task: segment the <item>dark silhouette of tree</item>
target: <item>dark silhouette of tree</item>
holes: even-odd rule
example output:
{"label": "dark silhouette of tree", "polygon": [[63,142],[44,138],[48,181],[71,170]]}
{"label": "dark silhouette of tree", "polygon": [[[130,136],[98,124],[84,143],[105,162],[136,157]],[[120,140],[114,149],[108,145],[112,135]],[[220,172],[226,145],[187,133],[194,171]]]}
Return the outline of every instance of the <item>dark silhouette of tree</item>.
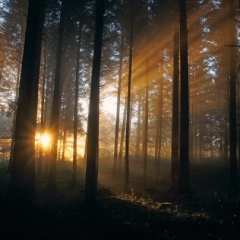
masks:
{"label": "dark silhouette of tree", "polygon": [[126,129],[125,156],[125,173],[124,188],[124,192],[126,192],[126,193],[130,191],[129,184],[129,148],[130,128],[130,116],[131,96],[131,92],[132,72],[132,67],[133,47],[133,40],[134,20],[134,0],[131,0],[129,4],[130,4],[130,31],[129,50],[129,66],[128,79],[127,98],[127,104],[126,123]]}
{"label": "dark silhouette of tree", "polygon": [[94,50],[92,70],[91,89],[90,93],[89,114],[88,118],[87,141],[87,159],[86,172],[85,189],[84,202],[88,205],[96,202],[96,197],[98,181],[98,152],[99,120],[99,97],[100,77],[101,59],[102,41],[104,13],[104,0],[97,0],[96,3],[95,31]]}
{"label": "dark silhouette of tree", "polygon": [[[46,109],[46,93],[47,73],[47,65],[48,45],[48,27],[47,27],[49,19],[49,13],[47,13],[48,18],[45,24],[44,30],[43,49],[43,63],[42,80],[41,99],[41,108],[40,133],[41,137],[44,136],[46,129],[46,113],[45,115]],[[39,148],[39,155],[38,170],[38,174],[42,174],[43,167],[44,161],[44,145],[43,147],[40,141]]]}
{"label": "dark silhouette of tree", "polygon": [[112,172],[112,177],[113,179],[116,178],[117,169],[118,161],[118,147],[119,131],[119,127],[120,103],[121,97],[122,79],[122,72],[123,54],[123,32],[124,34],[123,27],[122,26],[121,33],[120,56],[119,62],[118,85],[117,100],[116,117],[115,134],[114,151],[113,167]]}
{"label": "dark silhouette of tree", "polygon": [[163,92],[164,94],[163,87],[164,83],[163,72],[164,67],[163,66],[164,62],[163,58],[163,54],[161,52],[160,56],[161,60],[160,65],[160,72],[161,76],[159,79],[158,93],[158,97],[157,106],[158,104],[157,113],[157,123],[156,136],[155,155],[155,166],[156,174],[155,181],[158,182],[159,182],[160,176],[160,164],[161,160],[162,142],[162,135],[163,129],[162,125],[163,119]]}
{"label": "dark silhouette of tree", "polygon": [[174,37],[173,68],[173,86],[172,119],[172,140],[171,171],[171,190],[176,193],[178,185],[179,163],[179,30],[177,22],[178,20],[178,13],[176,9],[175,11],[174,32]]}
{"label": "dark silhouette of tree", "polygon": [[[15,90],[15,96],[13,112],[13,118],[12,137],[10,155],[9,160],[8,173],[11,173],[11,170],[13,158],[13,153],[15,141],[15,129],[16,115],[17,107],[18,95],[20,79],[21,69],[21,63],[23,50],[23,46],[25,30],[26,25],[25,21],[25,17],[22,11],[23,11],[24,7],[26,3],[24,1],[20,3],[14,3],[10,1],[9,0],[7,8],[8,10],[6,15],[5,18],[4,16],[6,25],[4,31],[4,35],[7,36],[7,40],[11,42],[17,42],[11,47],[15,47],[14,48],[17,53],[17,78]],[[14,36],[18,36],[18,33],[19,35],[19,40],[11,39],[13,35]],[[6,60],[6,59],[0,61],[2,66]],[[15,22],[17,21],[11,18],[17,18],[19,22],[19,23]],[[20,8],[16,9],[15,10],[16,4]],[[20,29],[19,33],[18,32],[16,28]],[[1,75],[3,74],[2,70],[0,70],[1,71]],[[8,55],[9,54],[4,53],[4,55]],[[1,49],[1,52],[3,52],[3,49]]]}
{"label": "dark silhouette of tree", "polygon": [[235,11],[234,1],[227,1],[228,13],[228,20],[229,48],[228,46],[229,62],[229,151],[230,169],[229,167],[230,173],[229,186],[227,192],[229,198],[234,199],[238,197],[239,190],[238,189],[238,180],[237,157],[237,132],[236,101],[236,59],[235,55],[236,37],[236,33],[234,21]]}
{"label": "dark silhouette of tree", "polygon": [[61,9],[61,13],[59,27],[59,31],[57,48],[56,65],[54,85],[54,89],[51,114],[50,120],[50,124],[49,128],[51,132],[51,142],[50,165],[50,170],[47,185],[47,189],[52,190],[56,190],[57,186],[56,185],[56,172],[57,150],[59,129],[61,98],[62,93],[61,78],[62,57],[63,47],[64,28],[66,12],[66,8],[67,0],[63,0],[62,2]]}
{"label": "dark silhouette of tree", "polygon": [[123,152],[124,142],[125,134],[126,124],[126,120],[127,104],[127,99],[125,99],[124,108],[122,124],[121,134],[120,141],[119,153],[118,160],[117,172],[119,176],[122,172]]}
{"label": "dark silhouette of tree", "polygon": [[191,194],[190,182],[189,169],[189,96],[188,61],[188,38],[187,19],[186,0],[179,0],[180,24],[180,79],[181,83],[180,90],[180,161],[179,184],[179,190],[181,195],[187,195]]}
{"label": "dark silhouette of tree", "polygon": [[[79,80],[80,60],[80,50],[82,35],[83,21],[82,12],[80,12],[81,15],[78,28],[78,44],[77,49],[76,68],[75,87],[74,109],[74,124],[73,129],[74,127],[73,142],[73,171],[72,182],[72,186],[75,187],[77,183],[77,143],[78,123],[78,110],[79,90]],[[81,5],[81,10],[83,7],[83,2]]]}
{"label": "dark silhouette of tree", "polygon": [[[149,58],[148,53],[147,51],[145,62],[145,99],[144,118],[144,124],[143,143],[143,168],[143,186],[146,186],[147,182],[147,177],[148,157],[148,135],[149,115]],[[148,30],[149,26],[148,21],[148,10],[149,6],[147,2],[145,9],[144,23],[146,30],[145,40],[145,44],[148,44]]]}
{"label": "dark silhouette of tree", "polygon": [[28,10],[27,24],[25,36],[24,52],[23,54],[19,93],[18,103],[16,116],[15,137],[15,143],[13,157],[11,176],[7,197],[9,202],[13,201],[14,203],[26,205],[26,206],[33,201],[35,192],[35,135],[36,125],[37,103],[39,76],[41,48],[41,43],[44,19],[45,1],[37,0],[30,0]]}

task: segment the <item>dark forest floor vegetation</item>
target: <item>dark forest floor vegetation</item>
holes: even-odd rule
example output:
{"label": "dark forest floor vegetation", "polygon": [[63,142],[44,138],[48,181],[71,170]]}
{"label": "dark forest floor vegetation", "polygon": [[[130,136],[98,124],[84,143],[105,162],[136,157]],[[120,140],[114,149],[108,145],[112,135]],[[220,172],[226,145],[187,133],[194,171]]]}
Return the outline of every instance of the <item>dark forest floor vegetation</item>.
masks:
{"label": "dark forest floor vegetation", "polygon": [[[217,174],[213,176],[205,169],[205,181],[198,184],[206,188],[206,192],[202,191],[202,195],[198,195],[193,201],[183,203],[181,200],[172,198],[160,191],[155,191],[155,196],[151,195],[150,190],[148,195],[135,191],[133,187],[131,194],[124,194],[117,192],[120,186],[112,190],[108,182],[104,182],[107,173],[103,171],[102,173],[105,178],[100,175],[100,184],[98,194],[98,199],[101,207],[93,207],[91,211],[87,211],[81,205],[84,193],[84,183],[83,174],[79,170],[79,184],[75,189],[71,188],[71,166],[70,162],[66,162],[58,163],[58,191],[54,193],[45,192],[46,178],[44,174],[36,176],[36,203],[33,208],[26,212],[21,209],[17,211],[11,211],[4,202],[4,197],[8,184],[10,176],[6,173],[8,161],[0,161],[0,192],[1,204],[0,227],[0,239],[104,239],[199,239],[240,239],[240,209],[238,201],[229,203],[224,199],[224,195],[217,195],[220,193],[208,190],[204,184],[212,178],[213,184],[218,178]],[[204,171],[199,170],[199,175]],[[141,189],[139,185],[137,189]]]}

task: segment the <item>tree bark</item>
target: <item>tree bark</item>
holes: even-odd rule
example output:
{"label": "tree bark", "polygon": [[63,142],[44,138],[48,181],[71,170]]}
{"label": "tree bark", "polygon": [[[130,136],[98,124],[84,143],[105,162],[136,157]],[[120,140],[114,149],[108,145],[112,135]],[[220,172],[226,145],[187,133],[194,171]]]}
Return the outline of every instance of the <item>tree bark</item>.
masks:
{"label": "tree bark", "polygon": [[20,82],[18,104],[16,116],[15,141],[15,145],[14,149],[11,176],[8,192],[7,194],[8,202],[15,202],[17,205],[22,204],[26,206],[32,202],[34,198],[35,188],[35,135],[36,125],[37,103],[39,76],[42,32],[43,30],[45,1],[35,0],[29,0],[29,5],[25,38],[24,50],[22,62],[22,68]]}
{"label": "tree bark", "polygon": [[112,175],[113,180],[116,176],[117,171],[118,153],[118,147],[119,129],[119,122],[120,104],[121,91],[122,75],[122,71],[123,53],[123,29],[122,27],[121,38],[120,56],[119,65],[119,70],[118,87],[117,101],[116,118],[115,134],[114,151],[114,156],[112,174]]}
{"label": "tree bark", "polygon": [[[236,113],[236,74],[235,67],[236,63],[235,54],[235,47],[228,47],[229,59],[229,116],[229,144],[230,148],[229,149],[230,157],[229,155],[230,163],[230,175],[228,191],[228,197],[230,200],[238,198],[238,192],[239,194],[238,185],[238,180],[237,157],[237,123],[236,118],[237,120]],[[228,28],[229,40],[229,45],[236,46],[236,33],[234,21],[234,11],[235,13],[234,5],[234,1],[227,1],[229,10],[229,24]]]}
{"label": "tree bark", "polygon": [[190,179],[189,170],[189,100],[188,65],[188,40],[187,19],[186,0],[179,0],[180,20],[180,76],[181,80],[180,95],[180,161],[179,184],[179,190],[181,195],[191,195]]}
{"label": "tree bark", "polygon": [[127,104],[126,123],[126,134],[125,151],[126,149],[125,156],[125,171],[124,188],[124,192],[127,193],[130,191],[129,182],[129,148],[130,128],[130,116],[131,96],[131,91],[132,73],[132,69],[133,41],[133,37],[134,17],[134,0],[131,0],[130,3],[130,28],[130,38],[129,45],[130,43],[129,50],[129,67],[128,80],[127,99]]}
{"label": "tree bark", "polygon": [[75,187],[77,183],[77,142],[78,124],[78,107],[79,89],[79,79],[80,61],[80,48],[81,44],[82,32],[83,22],[81,18],[78,29],[78,43],[77,50],[76,69],[75,90],[74,109],[74,124],[73,129],[74,127],[73,146],[73,168],[72,183],[72,187]]}
{"label": "tree bark", "polygon": [[123,119],[122,123],[121,136],[120,142],[119,155],[118,167],[117,171],[118,175],[122,173],[122,161],[124,140],[125,135],[126,121],[127,100],[125,100],[124,108]]}
{"label": "tree bark", "polygon": [[88,204],[93,203],[91,202],[96,202],[96,198],[98,179],[98,153],[99,121],[99,97],[100,77],[101,59],[102,41],[104,13],[104,0],[97,0],[96,3],[95,33],[94,51],[92,71],[91,88],[90,95],[89,114],[88,118],[87,143],[87,160],[86,173],[85,192],[84,201]]}
{"label": "tree bark", "polygon": [[171,188],[174,193],[177,193],[178,189],[179,171],[179,31],[177,23],[177,19],[178,15],[176,11],[175,13],[174,32],[174,43],[173,64],[173,69],[174,67],[173,76],[173,83],[172,116],[172,146],[171,152],[172,150],[171,159]]}
{"label": "tree bark", "polygon": [[61,77],[62,55],[63,48],[64,26],[65,22],[66,6],[66,0],[62,1],[61,11],[58,40],[57,51],[57,56],[56,67],[55,78],[54,85],[55,83],[53,97],[51,114],[50,121],[50,128],[52,136],[50,158],[50,170],[47,185],[47,189],[51,191],[55,191],[57,187],[56,184],[56,168],[58,140],[60,115],[61,97],[62,93],[61,84]]}

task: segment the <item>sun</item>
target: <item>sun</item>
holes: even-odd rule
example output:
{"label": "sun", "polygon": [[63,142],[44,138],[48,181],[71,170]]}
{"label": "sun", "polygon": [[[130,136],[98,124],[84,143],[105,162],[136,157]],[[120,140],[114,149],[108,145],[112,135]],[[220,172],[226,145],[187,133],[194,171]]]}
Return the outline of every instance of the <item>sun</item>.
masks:
{"label": "sun", "polygon": [[45,148],[49,146],[51,141],[51,138],[49,134],[47,133],[46,133],[40,137],[40,141],[42,146]]}

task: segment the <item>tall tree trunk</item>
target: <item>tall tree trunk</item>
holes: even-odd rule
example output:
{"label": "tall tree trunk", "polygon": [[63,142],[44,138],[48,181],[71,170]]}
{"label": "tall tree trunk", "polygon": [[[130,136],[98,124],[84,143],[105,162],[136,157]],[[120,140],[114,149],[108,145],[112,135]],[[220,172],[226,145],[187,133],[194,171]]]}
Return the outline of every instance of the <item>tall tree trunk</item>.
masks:
{"label": "tall tree trunk", "polygon": [[129,45],[130,43],[129,50],[129,67],[128,80],[127,99],[127,104],[126,123],[126,129],[125,156],[125,171],[124,188],[124,192],[127,193],[130,191],[129,182],[129,148],[130,128],[130,116],[131,96],[131,91],[132,73],[132,69],[133,41],[133,37],[134,17],[134,0],[131,0],[130,3],[130,28],[130,38]]}
{"label": "tall tree trunk", "polygon": [[[149,108],[149,64],[149,59],[148,52],[146,53],[145,66],[145,102],[144,121],[144,125],[143,144],[143,186],[146,186],[147,182],[147,174],[148,154],[148,128]],[[147,6],[145,9],[146,14],[144,22],[146,22],[144,24],[146,28],[146,33],[145,43],[147,46],[148,42],[148,27],[149,29],[148,22],[148,17],[149,5],[147,1]]]}
{"label": "tall tree trunk", "polygon": [[[13,116],[13,120],[12,137],[10,155],[9,161],[8,172],[9,173],[11,173],[13,158],[13,154],[15,142],[15,132],[16,122],[17,106],[17,102],[19,94],[19,86],[20,80],[21,66],[20,61],[19,59],[18,70],[17,79],[15,91],[16,93],[14,107]],[[19,54],[20,56],[20,53]]]}
{"label": "tall tree trunk", "polygon": [[73,146],[73,168],[72,183],[72,187],[75,187],[77,183],[77,142],[78,124],[78,107],[79,89],[79,79],[80,61],[80,48],[81,44],[82,32],[83,22],[81,18],[78,29],[78,43],[77,50],[76,69],[75,90],[74,113],[74,124],[73,129],[74,127]]}
{"label": "tall tree trunk", "polygon": [[17,103],[19,95],[20,76],[21,74],[21,66],[22,52],[23,48],[24,36],[25,25],[24,23],[24,27],[21,28],[21,39],[20,46],[18,49],[18,64],[17,79],[15,91],[15,98],[13,114],[13,120],[12,135],[12,139],[11,143],[10,152],[9,163],[7,172],[10,173],[11,173],[12,164],[13,160],[13,154],[15,142],[15,133],[16,121],[17,107]]}
{"label": "tall tree trunk", "polygon": [[230,134],[229,139],[230,147],[229,151],[230,155],[230,177],[228,191],[228,197],[231,199],[237,199],[239,191],[238,188],[238,180],[237,157],[237,138],[236,105],[236,73],[235,68],[236,62],[235,57],[236,35],[234,19],[235,14],[234,1],[227,1],[229,10],[229,24],[228,28],[229,40],[229,45],[232,47],[228,47],[229,57],[229,96],[229,130]]}
{"label": "tall tree trunk", "polygon": [[61,13],[59,27],[57,50],[57,54],[56,67],[55,78],[54,85],[55,83],[54,89],[52,105],[50,121],[50,128],[52,135],[51,147],[50,160],[50,170],[47,185],[47,189],[51,191],[53,190],[53,191],[57,189],[56,182],[56,172],[57,150],[58,141],[59,127],[60,115],[61,97],[62,93],[61,88],[61,75],[62,57],[63,45],[64,29],[66,10],[66,1],[68,0],[63,0],[62,3],[61,9]]}
{"label": "tall tree trunk", "polygon": [[141,97],[141,92],[139,89],[138,94],[138,101],[137,118],[137,128],[136,132],[137,130],[136,143],[136,149],[135,153],[136,159],[140,159],[140,144],[141,128],[141,102],[142,104]]}
{"label": "tall tree trunk", "polygon": [[36,125],[37,103],[39,76],[41,49],[41,42],[43,27],[44,17],[45,1],[35,0],[29,0],[28,14],[23,57],[19,91],[18,106],[16,116],[15,141],[15,145],[14,149],[11,176],[7,197],[9,202],[13,202],[17,204],[22,204],[26,206],[32,202],[35,191],[35,135]]}
{"label": "tall tree trunk", "polygon": [[[144,135],[143,144],[143,186],[146,186],[147,182],[147,167],[148,149],[148,113],[149,109],[148,104],[149,93],[148,80],[148,73],[146,73],[146,78],[145,95],[145,103],[144,120],[144,132],[143,137]],[[147,63],[146,65],[148,65]],[[148,71],[147,69],[146,71]]]}
{"label": "tall tree trunk", "polygon": [[121,36],[121,42],[120,53],[119,68],[119,72],[118,87],[117,102],[116,117],[115,134],[114,151],[114,156],[112,174],[112,176],[113,180],[116,176],[117,170],[118,145],[119,131],[119,122],[120,104],[121,89],[122,77],[122,71],[123,53],[123,29],[122,27]]}
{"label": "tall tree trunk", "polygon": [[156,165],[155,166],[156,172],[156,176],[155,181],[158,182],[160,177],[160,165],[161,159],[162,141],[162,122],[163,116],[162,118],[163,108],[163,80],[164,82],[163,75],[163,56],[161,53],[161,58],[160,73],[162,74],[159,81],[158,93],[159,91],[158,100],[158,110],[157,121],[158,121],[157,125],[156,142],[155,157],[155,161]]}
{"label": "tall tree trunk", "polygon": [[63,128],[60,141],[61,143],[60,142],[59,153],[59,157],[58,159],[63,162],[65,161],[65,152],[66,148],[67,132],[67,127],[66,118],[64,119],[62,119],[62,130]]}
{"label": "tall tree trunk", "polygon": [[98,153],[99,121],[99,97],[100,77],[101,59],[102,41],[104,13],[104,0],[97,0],[96,3],[95,33],[94,51],[92,71],[91,87],[90,96],[89,112],[88,121],[88,128],[87,135],[88,133],[87,142],[87,159],[86,174],[85,191],[84,202],[87,204],[91,203],[96,202],[96,198],[98,177]]}
{"label": "tall tree trunk", "polygon": [[[42,82],[41,101],[41,124],[40,133],[40,137],[44,137],[43,136],[45,132],[45,114],[44,116],[45,110],[45,105],[46,97],[45,90],[46,78],[47,60],[47,55],[48,45],[47,43],[48,31],[46,27],[44,30],[44,61],[43,59],[44,63],[42,77]],[[38,169],[38,173],[40,174],[42,173],[43,161],[44,155],[43,157],[44,151],[42,150],[44,150],[40,138],[39,151],[39,158]]]}
{"label": "tall tree trunk", "polygon": [[180,95],[180,161],[179,184],[179,190],[181,195],[191,195],[190,179],[189,166],[189,94],[188,71],[188,40],[187,19],[186,0],[179,0],[180,20],[180,76],[181,80]]}
{"label": "tall tree trunk", "polygon": [[117,168],[118,176],[121,172],[122,174],[122,163],[123,149],[124,137],[126,124],[126,120],[127,104],[127,100],[125,100],[124,109],[123,117],[122,126],[121,133],[120,144],[119,153],[118,170]]}
{"label": "tall tree trunk", "polygon": [[173,89],[172,110],[172,131],[171,162],[171,189],[175,195],[176,192],[177,194],[178,189],[179,173],[179,31],[177,23],[178,14],[176,10],[175,12],[174,31],[174,43],[173,64]]}

